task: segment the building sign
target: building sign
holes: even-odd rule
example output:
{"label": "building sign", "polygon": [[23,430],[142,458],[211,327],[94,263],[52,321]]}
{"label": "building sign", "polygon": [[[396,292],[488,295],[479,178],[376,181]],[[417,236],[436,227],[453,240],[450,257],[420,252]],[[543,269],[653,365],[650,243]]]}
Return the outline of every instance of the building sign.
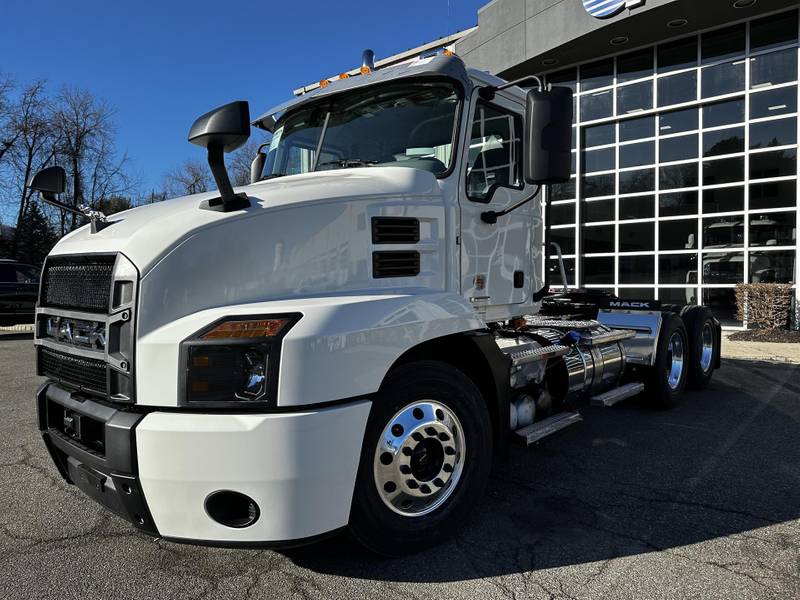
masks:
{"label": "building sign", "polygon": [[606,18],[617,14],[625,8],[631,8],[643,4],[645,0],[582,0],[584,6],[589,14],[597,18]]}

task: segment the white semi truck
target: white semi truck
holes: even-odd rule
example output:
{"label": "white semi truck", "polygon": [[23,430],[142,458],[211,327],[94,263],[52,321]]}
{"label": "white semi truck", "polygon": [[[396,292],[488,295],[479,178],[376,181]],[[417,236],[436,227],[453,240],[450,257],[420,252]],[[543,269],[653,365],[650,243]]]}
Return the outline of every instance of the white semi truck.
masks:
{"label": "white semi truck", "polygon": [[[219,190],[137,208],[108,217],[82,208],[91,222],[58,242],[43,267],[35,333],[38,373],[48,379],[37,392],[39,424],[45,443],[62,477],[145,532],[168,539],[220,545],[284,545],[305,543],[345,528],[374,552],[395,555],[421,550],[461,527],[485,488],[493,458],[502,458],[511,439],[530,444],[580,421],[579,407],[586,402],[607,406],[637,394],[656,407],[672,407],[687,386],[703,387],[720,363],[720,325],[706,307],[669,307],[565,288],[553,294],[543,266],[551,254],[540,187],[570,178],[572,92],[525,80],[531,91],[466,66],[447,51],[376,71],[367,52],[360,75],[339,77],[256,118],[251,125],[272,131],[272,143],[255,157],[251,185],[233,190],[222,157],[248,139],[251,126],[247,102],[233,102],[203,116],[191,128],[189,140],[205,147]],[[64,191],[64,169],[50,166],[29,182],[44,200],[63,207],[56,195]]]}

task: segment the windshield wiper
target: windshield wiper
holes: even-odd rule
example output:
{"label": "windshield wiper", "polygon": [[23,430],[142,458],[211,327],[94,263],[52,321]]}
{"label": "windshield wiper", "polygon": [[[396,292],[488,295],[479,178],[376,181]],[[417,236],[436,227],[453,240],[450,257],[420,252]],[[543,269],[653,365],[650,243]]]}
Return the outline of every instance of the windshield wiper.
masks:
{"label": "windshield wiper", "polygon": [[340,159],[323,162],[317,165],[317,168],[328,166],[338,166],[342,168],[349,168],[367,166],[378,164],[378,160],[367,160],[348,158]]}

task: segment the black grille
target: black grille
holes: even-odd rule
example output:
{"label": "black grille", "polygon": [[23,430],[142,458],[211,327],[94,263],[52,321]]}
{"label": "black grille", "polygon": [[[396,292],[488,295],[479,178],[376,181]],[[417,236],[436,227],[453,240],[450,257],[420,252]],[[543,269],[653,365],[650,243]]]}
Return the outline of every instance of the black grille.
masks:
{"label": "black grille", "polygon": [[39,368],[40,374],[46,376],[59,382],[86,391],[106,395],[106,366],[103,360],[80,357],[52,350],[44,347],[39,347]]}
{"label": "black grille", "polygon": [[374,244],[415,244],[419,242],[420,238],[420,224],[418,219],[405,217],[372,217],[372,240]]}
{"label": "black grille", "polygon": [[402,277],[412,277],[418,275],[420,271],[420,254],[416,251],[381,251],[373,253],[373,278],[379,278]]}
{"label": "black grille", "polygon": [[102,313],[107,313],[111,290],[115,255],[106,256],[56,257],[48,258],[43,275],[41,300],[42,306]]}

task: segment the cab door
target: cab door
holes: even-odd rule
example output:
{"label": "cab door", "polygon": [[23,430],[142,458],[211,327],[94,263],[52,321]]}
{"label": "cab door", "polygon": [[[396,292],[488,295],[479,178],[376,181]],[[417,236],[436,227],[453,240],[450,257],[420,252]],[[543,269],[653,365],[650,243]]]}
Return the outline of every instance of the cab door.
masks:
{"label": "cab door", "polygon": [[526,191],[523,181],[522,162],[523,106],[498,95],[492,103],[479,98],[472,101],[471,123],[464,155],[466,161],[465,178],[460,187],[461,253],[461,293],[479,309],[487,307],[487,315],[496,314],[500,319],[504,313],[514,314],[514,306],[531,299],[534,277],[531,253],[534,229],[534,202],[529,203],[489,224],[481,220],[481,214],[487,211],[500,211],[521,200],[531,191],[530,185]]}

